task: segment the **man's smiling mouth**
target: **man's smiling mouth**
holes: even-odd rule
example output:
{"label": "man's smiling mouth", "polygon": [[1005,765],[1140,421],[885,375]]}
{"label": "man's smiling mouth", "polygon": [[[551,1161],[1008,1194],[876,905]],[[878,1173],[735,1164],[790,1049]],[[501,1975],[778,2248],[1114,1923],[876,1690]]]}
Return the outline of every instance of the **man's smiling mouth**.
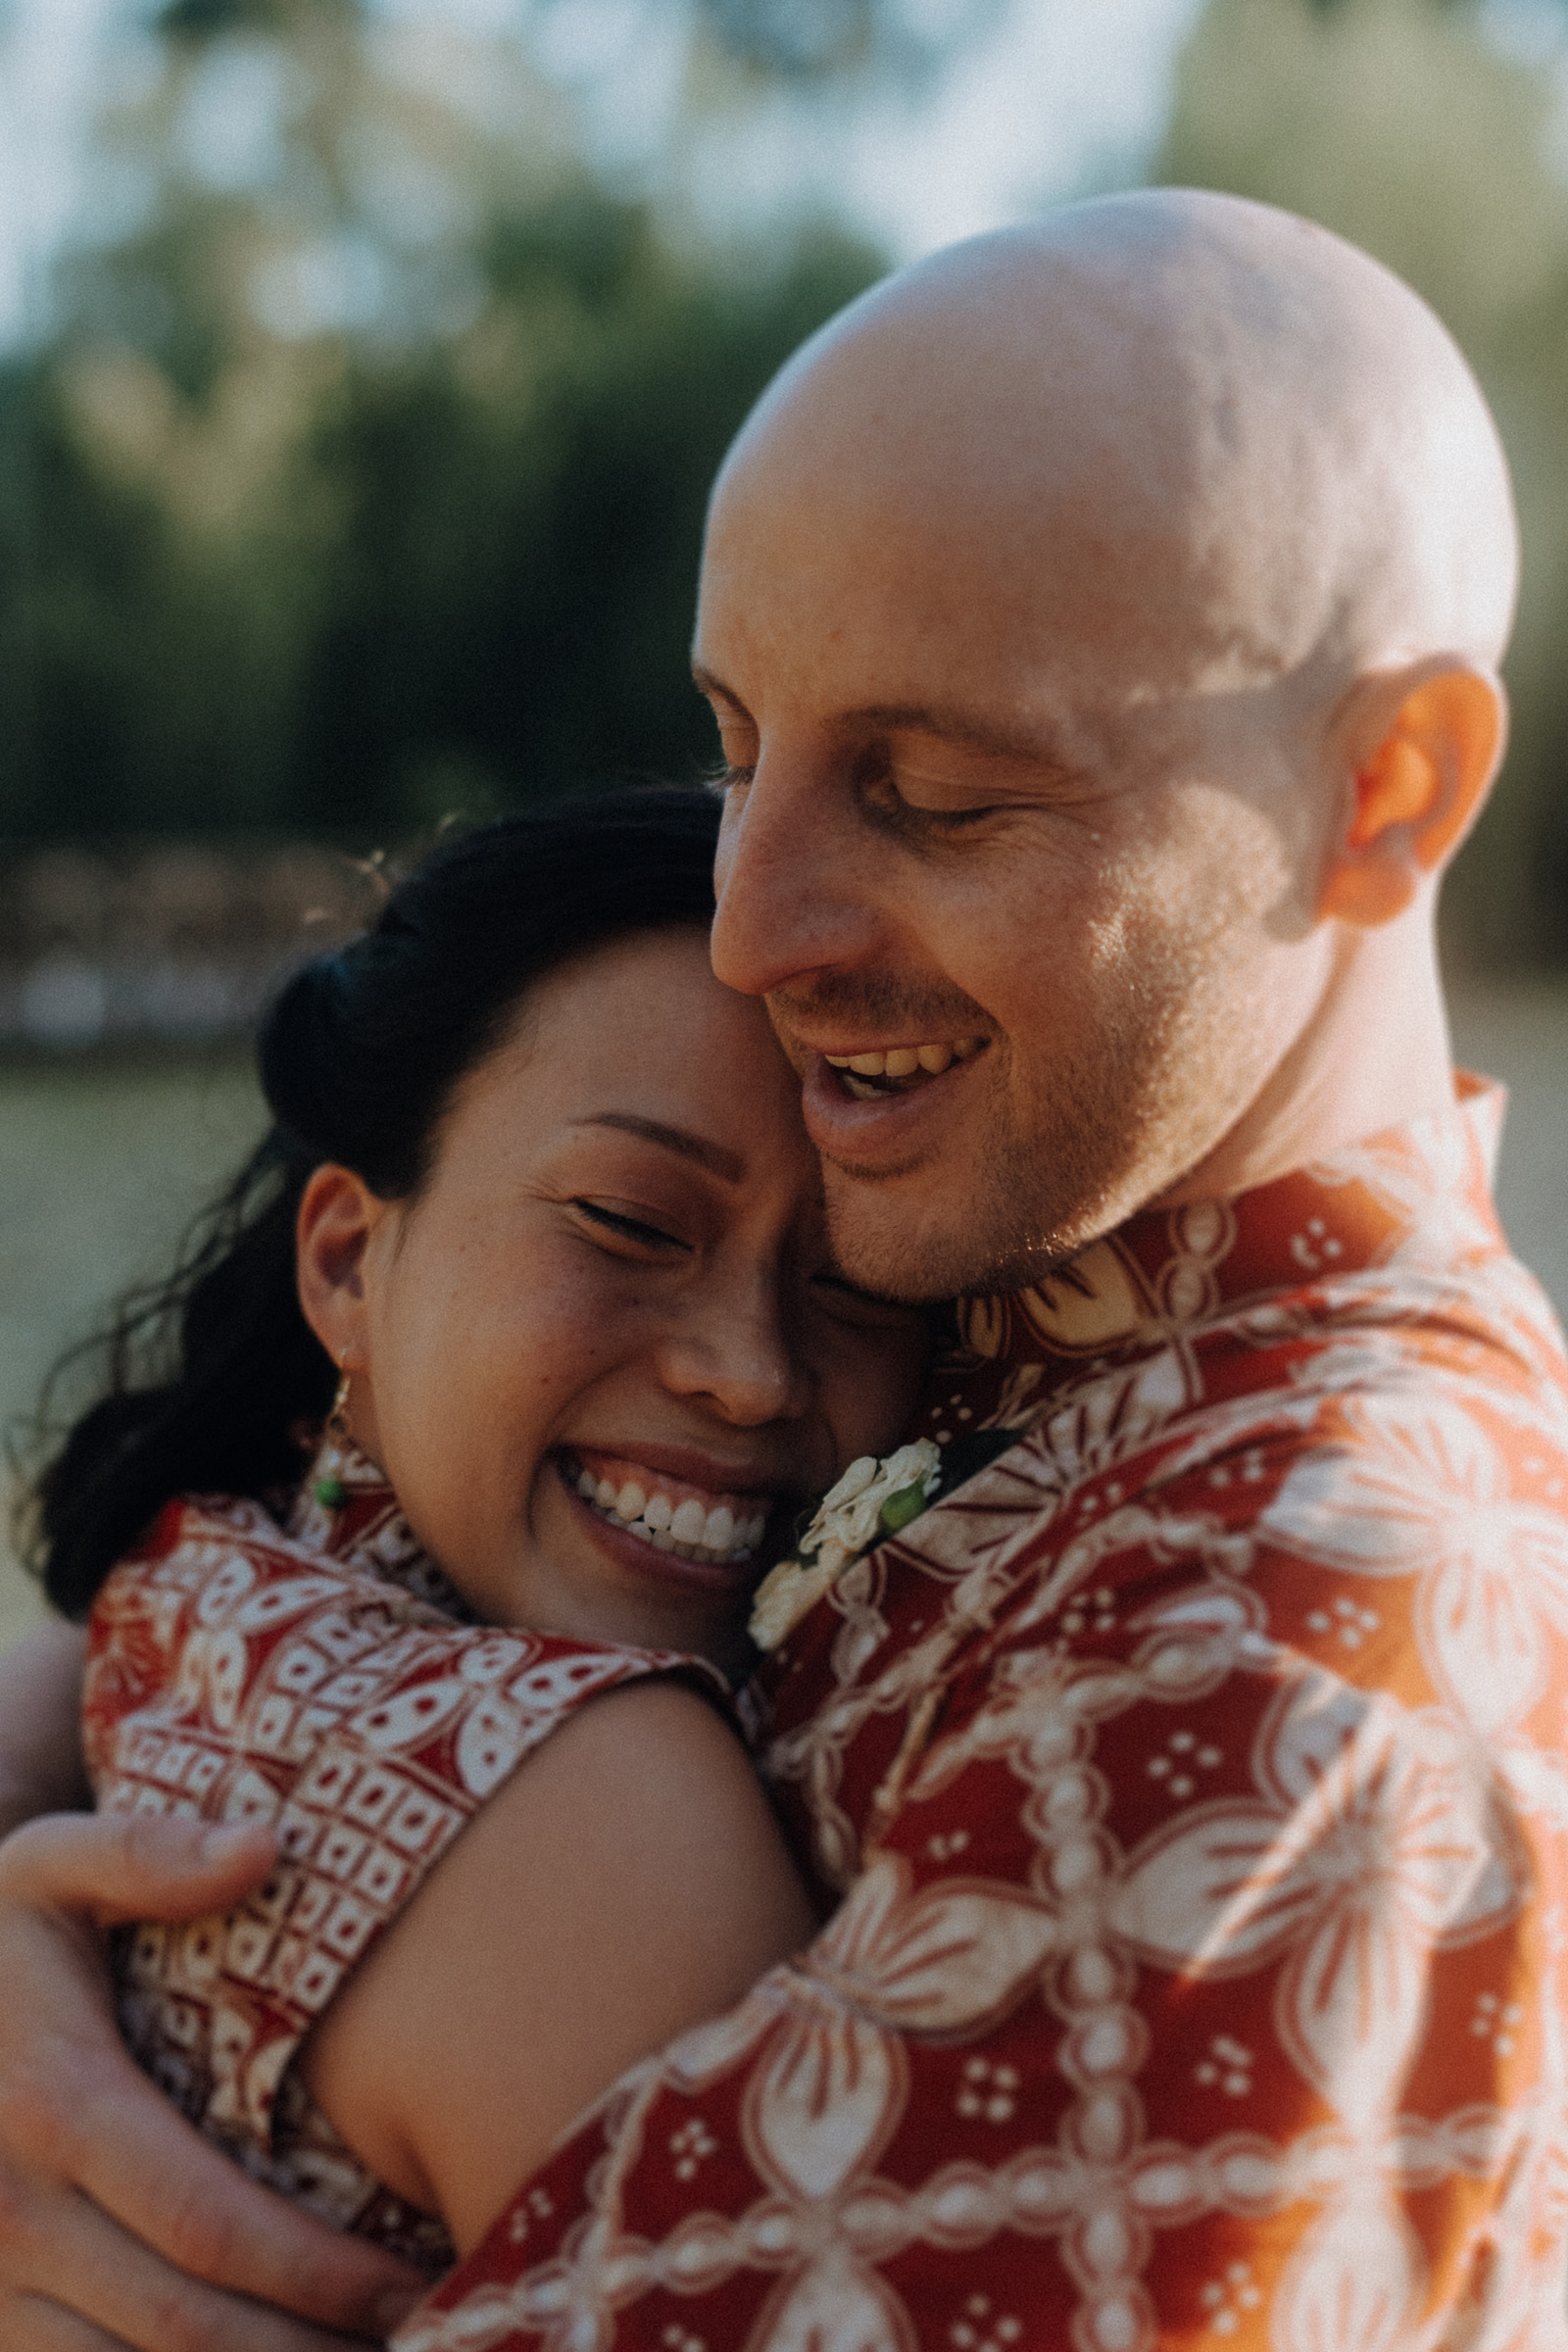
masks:
{"label": "man's smiling mouth", "polygon": [[931,1042],[841,1055],[825,1053],[823,1058],[839,1075],[840,1083],[853,1099],[862,1101],[914,1092],[945,1073],[953,1064],[970,1061],[982,1052],[987,1042],[983,1036],[952,1041]]}
{"label": "man's smiling mouth", "polygon": [[725,1565],[750,1561],[762,1542],[771,1503],[765,1496],[710,1492],[630,1460],[583,1449],[564,1457],[563,1472],[579,1496],[605,1521],[660,1549],[702,1564]]}

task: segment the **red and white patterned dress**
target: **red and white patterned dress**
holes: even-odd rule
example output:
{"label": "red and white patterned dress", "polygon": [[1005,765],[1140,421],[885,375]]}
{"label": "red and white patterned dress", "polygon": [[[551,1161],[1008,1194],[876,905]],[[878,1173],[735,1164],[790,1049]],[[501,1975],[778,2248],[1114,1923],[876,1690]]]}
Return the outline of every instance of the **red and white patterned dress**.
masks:
{"label": "red and white patterned dress", "polygon": [[254,1500],[188,1496],[171,1503],[98,1594],[90,1620],[83,1723],[88,1767],[100,1810],[188,1814],[222,1823],[264,1822],[277,1830],[284,1857],[267,1884],[230,1913],[177,1926],[142,1925],[116,1938],[121,2022],[133,2051],[183,2111],[253,2175],[338,2226],[368,2236],[435,2275],[450,2266],[453,2249],[441,2225],[400,2201],[366,2170],[312,2100],[290,2060],[348,1975],[482,1803],[515,1766],[585,1700],[631,1680],[677,1673],[724,1703],[721,1678],[696,1659],[481,1625],[418,1546],[378,1468],[328,1441],[281,1521]]}
{"label": "red and white patterned dress", "polygon": [[928,1401],[929,1433],[1034,1421],[1029,1436],[851,1571],[798,1627],[771,1674],[767,1769],[839,1910],[800,1962],[772,1971],[739,2007],[642,2065],[517,2193],[482,2242],[394,2339],[406,2352],[1561,2352],[1568,2089],[1568,1369],[1549,1308],[1498,1236],[1487,1184],[1497,1098],[1471,1090],[1462,1108],[1384,1135],[1242,1199],[1140,1215],[1049,1285],[962,1310],[970,1361]]}

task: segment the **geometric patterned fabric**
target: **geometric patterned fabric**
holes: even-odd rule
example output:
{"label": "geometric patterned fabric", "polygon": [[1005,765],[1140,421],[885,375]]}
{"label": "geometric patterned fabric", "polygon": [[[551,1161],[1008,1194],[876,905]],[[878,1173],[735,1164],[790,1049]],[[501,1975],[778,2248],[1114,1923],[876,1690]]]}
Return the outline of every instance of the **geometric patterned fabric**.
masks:
{"label": "geometric patterned fabric", "polygon": [[1566,2344],[1563,2269],[1568,2224],[1568,1369],[1551,1310],[1498,1235],[1488,1187],[1501,1099],[1468,1080],[1453,1110],[1388,1132],[1240,1199],[1145,1212],[1039,1289],[961,1307],[963,1348],[922,1404],[924,1434],[1027,1426],[1022,1440],[851,1570],[796,1628],[760,1690],[761,1755],[801,1854],[841,1902],[817,1939],[736,2007],[632,2071],[507,2205],[484,2240],[395,2337],[405,2352],[1549,2352]]}
{"label": "geometric patterned fabric", "polygon": [[[306,2032],[488,1794],[583,1701],[629,1680],[676,1673],[729,1707],[722,1681],[700,1660],[481,1625],[416,1544],[379,1469],[330,1438],[277,1517],[251,1499],[189,1496],[171,1503],[99,1592],[90,1620],[83,1719],[89,1771],[100,1810],[190,1814],[220,1823],[265,1822],[277,1830],[283,1856],[270,1880],[226,1916],[121,1931],[114,1968],[122,2026],[134,2054],[186,2114],[259,2180],[438,2276],[454,2258],[444,2229],[376,2182],[311,2099],[291,2062]],[[318,1481],[336,1479],[343,1499],[330,1510],[315,1497]]]}

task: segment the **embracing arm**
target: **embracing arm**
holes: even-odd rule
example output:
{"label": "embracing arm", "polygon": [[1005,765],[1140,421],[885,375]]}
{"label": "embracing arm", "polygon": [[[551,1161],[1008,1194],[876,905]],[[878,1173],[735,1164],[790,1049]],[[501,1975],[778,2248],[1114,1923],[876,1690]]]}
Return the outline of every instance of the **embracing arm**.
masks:
{"label": "embracing arm", "polygon": [[703,1699],[674,1684],[645,1682],[596,1699],[564,1727],[492,1797],[339,1995],[307,2045],[303,2069],[315,2096],[372,2170],[404,2194],[441,2213],[462,2250],[477,2240],[509,2191],[569,2124],[630,2066],[685,2028],[727,2007],[771,1965],[810,1938],[815,1920],[768,1804],[736,1738]]}
{"label": "embracing arm", "polygon": [[379,2341],[416,2297],[419,2281],[382,2253],[334,2231],[259,2187],[190,2127],[127,2057],[115,2024],[102,1944],[102,1930],[121,1919],[195,1917],[233,1902],[273,1865],[276,1847],[265,1832],[209,1830],[191,1821],[79,1817],[49,1818],[15,1833],[0,1852],[0,2340],[9,2352],[350,2352],[349,2345]]}
{"label": "embracing arm", "polygon": [[194,1822],[96,1818],[64,1810],[88,1803],[78,1734],[83,1635],[53,1622],[0,1658],[0,1828],[17,1831],[0,1845],[0,2344],[16,2352],[321,2352],[380,2341],[417,2290],[414,2277],[370,2247],[340,2235],[255,2185],[187,2125],[129,2058],[118,2036],[102,1933],[118,1919],[197,1916],[235,1900],[271,1867],[276,1849],[265,1834],[210,1832]]}
{"label": "embracing arm", "polygon": [[[970,2341],[1046,2352],[1088,2343],[1162,2352],[1426,2344],[1462,2339],[1479,2310],[1500,2343],[1559,2342],[1563,2224],[1549,2185],[1558,2103],[1548,2085],[1561,1999],[1542,1915],[1563,1899],[1560,1842],[1544,1815],[1532,1833],[1471,1740],[1449,1741],[1434,1714],[1357,1691],[1316,1666],[1251,1662],[1222,1674],[1175,1608],[1167,1646],[1149,1649],[1152,1697],[1125,1703],[1135,1668],[1091,1658],[1077,1688],[1112,1700],[1096,1726],[1064,1704],[1062,1653],[1020,1643],[956,1690],[836,1913],[775,1986],[671,2055],[622,2107],[588,2119],[514,2195],[397,2342],[400,2352],[525,2340],[483,2331],[500,2314],[569,2310],[605,2352],[658,2352],[674,2343],[949,2346],[959,2311]],[[1432,1932],[1442,1904],[1464,1921],[1456,1936]],[[1148,1632],[1140,1590],[1127,1647]],[[1431,1905],[1411,1931],[1413,1888]]]}

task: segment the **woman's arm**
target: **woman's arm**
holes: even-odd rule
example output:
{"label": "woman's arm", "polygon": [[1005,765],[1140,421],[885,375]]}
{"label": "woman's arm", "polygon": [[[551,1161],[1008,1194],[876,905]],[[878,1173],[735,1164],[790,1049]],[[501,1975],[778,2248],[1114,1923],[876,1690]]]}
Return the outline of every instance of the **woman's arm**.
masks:
{"label": "woman's arm", "polygon": [[733,2004],[768,1967],[808,1940],[816,1922],[765,1797],[735,1736],[701,1698],[674,1684],[641,1683],[591,1702],[516,1771],[475,1818],[333,2003],[305,2047],[304,2075],[318,2103],[369,2167],[399,2192],[443,2216],[461,2250],[475,2242],[511,2188],[533,2168],[560,2132],[627,2068],[683,2029]]}
{"label": "woman's arm", "polygon": [[85,1642],[83,1629],[53,1619],[0,1657],[0,1836],[42,1813],[87,1808],[92,1802],[80,1752],[80,1702]]}

